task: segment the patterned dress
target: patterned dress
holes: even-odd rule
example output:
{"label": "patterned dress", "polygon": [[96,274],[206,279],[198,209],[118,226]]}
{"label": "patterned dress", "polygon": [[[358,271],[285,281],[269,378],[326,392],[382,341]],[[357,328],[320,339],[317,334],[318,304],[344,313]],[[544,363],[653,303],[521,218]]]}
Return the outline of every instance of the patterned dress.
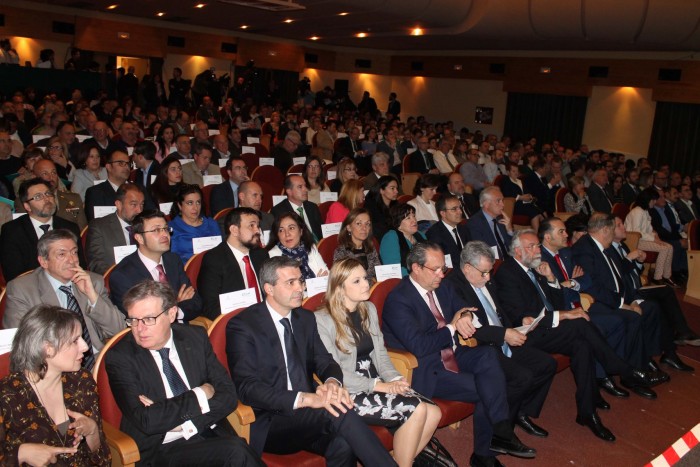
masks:
{"label": "patterned dress", "polygon": [[[405,395],[376,392],[370,393],[362,392],[351,394],[354,402],[354,409],[356,413],[365,419],[365,422],[371,425],[379,425],[391,428],[397,428],[407,420],[421,402],[433,403],[432,401],[410,389]],[[378,373],[370,357],[373,348],[371,336],[362,329],[360,313],[350,313],[354,328],[360,330],[359,339],[356,343],[357,353],[356,373],[361,376],[369,378],[378,378]]]}
{"label": "patterned dress", "polygon": [[[0,381],[0,441],[2,445],[0,452],[0,465],[17,466],[18,449],[22,443],[41,443],[52,446],[71,446],[74,433],[70,428],[64,436],[47,413],[25,376],[21,373],[12,373]],[[94,452],[90,451],[86,441],[82,441],[76,454],[58,456],[55,466],[72,466],[76,467],[95,466],[111,466],[111,454],[103,435],[96,385],[89,372],[81,371],[63,374],[63,385],[65,404],[67,409],[82,413],[96,421],[101,436],[101,447]]]}

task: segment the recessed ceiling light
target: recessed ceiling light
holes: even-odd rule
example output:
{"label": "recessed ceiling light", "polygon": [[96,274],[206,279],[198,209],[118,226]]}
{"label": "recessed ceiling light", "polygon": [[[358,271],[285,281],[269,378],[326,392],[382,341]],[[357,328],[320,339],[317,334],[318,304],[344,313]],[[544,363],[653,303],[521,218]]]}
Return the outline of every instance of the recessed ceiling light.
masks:
{"label": "recessed ceiling light", "polygon": [[360,38],[364,38],[367,37],[367,34],[363,32],[361,32],[356,34],[356,37]]}
{"label": "recessed ceiling light", "polygon": [[241,25],[240,28],[243,29],[247,29],[250,27],[247,25]]}
{"label": "recessed ceiling light", "polygon": [[288,18],[283,21],[283,22],[289,24],[293,23],[294,21],[293,19],[289,18]]}
{"label": "recessed ceiling light", "polygon": [[207,5],[203,3],[198,3],[200,4],[196,4],[195,7],[196,8],[200,9],[205,7]]}
{"label": "recessed ceiling light", "polygon": [[309,39],[313,41],[319,40],[321,38],[317,36],[311,36]]}
{"label": "recessed ceiling light", "polygon": [[116,4],[112,4],[107,7],[108,10],[112,10],[117,8],[120,5]]}
{"label": "recessed ceiling light", "polygon": [[155,16],[161,17],[165,15],[165,13],[163,12],[159,12],[155,14],[157,15]]}
{"label": "recessed ceiling light", "polygon": [[339,15],[337,16],[346,16],[350,14],[347,12],[342,12],[337,14]]}
{"label": "recessed ceiling light", "polygon": [[424,31],[420,27],[416,27],[411,30],[411,35],[414,36],[419,36],[423,35]]}

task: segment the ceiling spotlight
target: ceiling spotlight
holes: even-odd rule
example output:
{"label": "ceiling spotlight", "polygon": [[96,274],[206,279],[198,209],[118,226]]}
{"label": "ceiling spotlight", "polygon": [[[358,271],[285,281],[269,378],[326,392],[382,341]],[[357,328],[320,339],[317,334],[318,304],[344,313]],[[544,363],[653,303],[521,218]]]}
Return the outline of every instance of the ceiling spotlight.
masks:
{"label": "ceiling spotlight", "polygon": [[414,36],[420,36],[424,34],[424,30],[419,27],[416,27],[411,30],[411,35]]}
{"label": "ceiling spotlight", "polygon": [[156,15],[156,16],[161,17],[165,15],[165,13],[163,12],[158,12]]}
{"label": "ceiling spotlight", "polygon": [[339,15],[337,16],[346,16],[350,14],[347,12],[341,12],[337,14]]}
{"label": "ceiling spotlight", "polygon": [[196,8],[200,9],[205,7],[207,5],[203,3],[198,3],[200,4],[196,4],[195,7]]}
{"label": "ceiling spotlight", "polygon": [[356,37],[360,38],[364,38],[367,37],[367,34],[363,32],[361,32],[356,34]]}
{"label": "ceiling spotlight", "polygon": [[316,41],[320,39],[320,37],[318,36],[311,36],[309,39],[313,41]]}
{"label": "ceiling spotlight", "polygon": [[453,64],[453,69],[456,71],[461,71],[463,69],[463,65],[459,64],[455,64],[454,66]]}
{"label": "ceiling spotlight", "polygon": [[112,10],[116,9],[119,5],[117,4],[113,4],[108,6],[107,7],[108,10]]}
{"label": "ceiling spotlight", "polygon": [[244,29],[244,30],[249,28],[249,26],[247,25],[242,25],[241,24],[240,29]]}
{"label": "ceiling spotlight", "polygon": [[551,67],[540,67],[539,72],[542,74],[550,74],[552,70],[551,71]]}
{"label": "ceiling spotlight", "polygon": [[293,19],[289,18],[288,18],[283,21],[283,22],[289,24],[293,23],[294,21]]}

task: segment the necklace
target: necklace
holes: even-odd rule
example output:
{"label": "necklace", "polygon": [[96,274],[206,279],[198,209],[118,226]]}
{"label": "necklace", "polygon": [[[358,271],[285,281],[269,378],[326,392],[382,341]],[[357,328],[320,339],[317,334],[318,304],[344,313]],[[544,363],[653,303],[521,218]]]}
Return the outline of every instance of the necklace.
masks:
{"label": "necklace", "polygon": [[[39,390],[35,383],[26,375],[25,376],[30,384],[38,398],[47,415],[52,422],[55,427],[56,427],[54,431],[60,442],[63,447],[67,446],[68,434],[66,429],[66,434],[62,436],[58,428],[59,426],[51,416],[48,412],[47,406],[44,402]],[[63,409],[65,417],[65,420],[62,424],[70,420],[67,414],[65,403],[63,403]],[[61,394],[62,392],[62,382],[61,385]]]}

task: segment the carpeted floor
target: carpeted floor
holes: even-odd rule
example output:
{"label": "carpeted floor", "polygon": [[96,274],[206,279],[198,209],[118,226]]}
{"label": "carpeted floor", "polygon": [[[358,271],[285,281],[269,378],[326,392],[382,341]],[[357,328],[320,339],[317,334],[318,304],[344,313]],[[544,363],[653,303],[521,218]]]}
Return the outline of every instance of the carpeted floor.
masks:
{"label": "carpeted floor", "polygon": [[[618,437],[614,443],[608,443],[596,438],[588,429],[575,424],[576,409],[574,398],[575,386],[570,370],[565,370],[556,376],[542,414],[536,422],[549,431],[551,435],[545,439],[531,437],[516,428],[516,432],[522,441],[538,450],[537,458],[533,460],[519,459],[503,455],[498,459],[507,466],[592,466],[636,467],[645,465],[661,453],[690,429],[700,422],[700,347],[683,346],[677,349],[687,363],[696,368],[695,373],[684,373],[665,368],[672,377],[671,382],[654,388],[659,397],[654,402],[632,395],[627,399],[618,399],[603,395],[612,407],[610,411],[598,411],[604,423]],[[437,436],[451,453],[460,466],[468,466],[473,447],[472,442],[472,418],[467,418],[456,431],[446,427],[438,431]],[[678,295],[691,329],[700,332],[700,307],[688,305],[682,302],[682,294]]]}

